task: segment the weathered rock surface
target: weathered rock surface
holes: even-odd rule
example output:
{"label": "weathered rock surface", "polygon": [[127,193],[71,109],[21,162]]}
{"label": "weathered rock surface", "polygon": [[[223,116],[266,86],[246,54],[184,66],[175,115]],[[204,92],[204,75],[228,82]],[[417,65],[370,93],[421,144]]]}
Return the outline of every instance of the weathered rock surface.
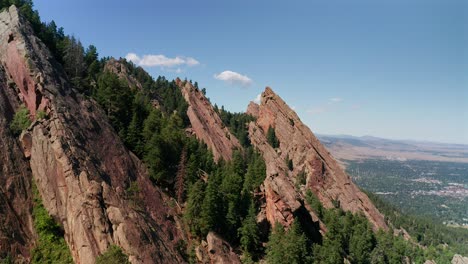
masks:
{"label": "weathered rock surface", "polygon": [[181,89],[183,95],[189,106],[187,112],[193,131],[198,139],[205,143],[213,153],[215,161],[219,160],[221,158],[227,161],[231,160],[233,149],[240,149],[241,145],[236,137],[232,135],[228,128],[224,126],[220,118],[209,101],[208,100],[199,89],[195,88],[191,83],[182,81],[178,77],[175,82]]}
{"label": "weathered rock surface", "polygon": [[132,88],[142,89],[143,87],[141,83],[131,74],[129,70],[120,60],[116,60],[115,58],[110,58],[106,63],[104,70],[107,71],[111,72],[115,74]]}
{"label": "weathered rock surface", "polygon": [[217,264],[241,264],[240,260],[237,254],[233,250],[229,243],[224,240],[213,232],[209,232],[207,236],[207,248],[210,259],[210,263]]}
{"label": "weathered rock surface", "polygon": [[[47,120],[36,121],[23,137],[30,137],[30,143],[24,145],[24,151],[30,159],[30,166],[32,174],[47,210],[65,229],[65,237],[76,263],[91,263],[112,244],[117,244],[128,254],[132,263],[179,263],[184,262],[175,245],[182,238],[174,219],[175,213],[167,204],[168,197],[151,183],[145,170],[140,161],[126,149],[108,122],[105,115],[95,102],[87,99],[76,93],[69,85],[60,65],[54,61],[50,53],[41,41],[35,37],[30,26],[19,14],[14,6],[0,14],[0,60],[6,75],[17,85],[10,85],[0,91],[0,98],[6,101],[2,104],[0,116],[12,116],[11,110],[17,107],[17,101],[10,95],[15,93],[31,112],[33,118],[38,110],[44,110],[48,115]],[[28,202],[29,184],[25,178],[29,175],[20,168],[8,174],[12,180],[17,174],[17,193],[25,189],[24,194],[5,196],[11,201],[18,200]],[[125,190],[135,181],[140,190],[136,197],[128,197]],[[0,139],[0,143],[13,150],[0,155],[14,155],[18,152],[13,142],[6,142]],[[17,248],[27,245],[30,232],[24,227],[20,235],[27,241],[22,244],[20,239]],[[30,216],[19,211],[18,217],[24,215],[23,221],[30,221]],[[21,166],[21,158],[9,157],[16,162]],[[14,208],[6,209],[15,212]],[[3,105],[10,105],[6,109]],[[8,161],[8,157],[1,157]],[[16,86],[16,92],[12,86]]]}
{"label": "weathered rock surface", "polygon": [[[277,221],[286,226],[290,225],[295,214],[302,208],[303,194],[295,188],[296,178],[299,173],[305,172],[307,176],[306,183],[307,188],[311,189],[319,198],[326,208],[333,207],[333,201],[339,201],[341,207],[346,211],[361,212],[369,219],[375,229],[381,228],[387,229],[383,216],[375,207],[368,198],[351,180],[330,154],[314,135],[308,127],[303,124],[295,112],[277,95],[268,87],[262,93],[260,105],[250,104],[247,112],[257,117],[257,121],[249,123],[249,133],[252,144],[260,150],[265,160],[267,167],[267,177],[264,183],[266,202],[266,216],[269,222],[273,224]],[[267,141],[266,134],[270,126],[274,128],[276,135],[280,142],[280,147],[274,150]],[[286,161],[286,156],[293,161],[293,170],[289,171]]]}
{"label": "weathered rock surface", "polygon": [[3,66],[0,66],[0,173],[0,260],[8,255],[15,259],[21,260],[22,259],[27,260],[29,257],[29,252],[35,241],[31,215],[32,205],[31,173],[28,162],[24,157],[21,149],[14,137],[10,132],[8,126],[13,116],[14,111],[18,108],[20,103],[16,92],[13,87],[10,87]]}
{"label": "weathered rock surface", "polygon": [[465,257],[461,255],[457,254],[455,254],[451,262],[453,264],[468,264],[468,257]]}

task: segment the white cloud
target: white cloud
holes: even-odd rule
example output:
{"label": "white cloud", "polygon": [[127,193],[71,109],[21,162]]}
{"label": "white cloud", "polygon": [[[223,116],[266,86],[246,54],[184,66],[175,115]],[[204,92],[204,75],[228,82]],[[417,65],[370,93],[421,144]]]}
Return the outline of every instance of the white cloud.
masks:
{"label": "white cloud", "polygon": [[141,66],[152,67],[159,67],[170,68],[180,66],[195,66],[201,64],[197,60],[191,57],[177,56],[173,58],[170,58],[160,54],[156,55],[150,54],[144,55],[141,57],[134,53],[128,53],[125,58],[129,61],[131,61],[137,65]]}
{"label": "white cloud", "polygon": [[214,74],[214,78],[220,80],[225,81],[231,84],[239,84],[245,87],[249,86],[252,82],[252,79],[245,75],[243,75],[239,73],[227,70],[215,75]]}
{"label": "white cloud", "polygon": [[254,102],[258,104],[260,104],[261,100],[261,94],[258,94],[253,101]]}
{"label": "white cloud", "polygon": [[342,102],[344,100],[342,98],[334,97],[335,98],[330,98],[330,101],[334,103]]}

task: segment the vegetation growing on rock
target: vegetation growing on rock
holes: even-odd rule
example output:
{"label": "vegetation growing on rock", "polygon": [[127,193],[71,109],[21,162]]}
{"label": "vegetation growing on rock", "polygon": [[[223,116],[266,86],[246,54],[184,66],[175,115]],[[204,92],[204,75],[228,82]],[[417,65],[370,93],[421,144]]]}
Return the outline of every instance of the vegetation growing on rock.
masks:
{"label": "vegetation growing on rock", "polygon": [[68,263],[74,263],[67,245],[63,236],[63,230],[48,213],[44,207],[41,200],[40,195],[34,184],[33,186],[34,204],[33,211],[34,227],[38,236],[37,246],[31,251],[31,263],[59,263],[63,264]]}
{"label": "vegetation growing on rock", "polygon": [[96,264],[118,264],[116,263],[123,264],[130,264],[128,257],[122,250],[121,248],[115,245],[111,245],[104,254],[100,255],[96,260]]}
{"label": "vegetation growing on rock", "polygon": [[11,132],[15,135],[19,135],[22,131],[26,129],[30,126],[31,122],[29,115],[29,110],[23,105],[18,109],[13,118],[13,119],[10,124],[10,128]]}

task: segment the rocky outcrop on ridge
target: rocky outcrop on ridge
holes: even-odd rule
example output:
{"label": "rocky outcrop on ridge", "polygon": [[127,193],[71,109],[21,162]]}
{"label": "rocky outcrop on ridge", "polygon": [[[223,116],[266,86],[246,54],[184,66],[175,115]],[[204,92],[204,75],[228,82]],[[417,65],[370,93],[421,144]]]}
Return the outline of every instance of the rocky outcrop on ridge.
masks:
{"label": "rocky outcrop on ridge", "polygon": [[[133,263],[179,263],[184,261],[175,246],[182,237],[175,221],[175,212],[167,205],[168,197],[152,184],[142,163],[126,149],[114,130],[109,124],[106,116],[96,103],[78,94],[71,88],[61,67],[54,59],[43,43],[35,36],[27,21],[20,16],[16,7],[12,6],[0,14],[0,62],[3,69],[0,73],[1,88],[0,95],[2,102],[0,117],[2,121],[0,145],[11,151],[2,152],[1,160],[8,162],[0,180],[7,179],[6,187],[16,183],[15,194],[2,189],[0,199],[6,197],[11,205],[13,201],[25,201],[25,208],[30,208],[30,185],[26,179],[29,175],[23,167],[28,165],[45,207],[54,219],[63,226],[65,237],[76,263],[94,263],[96,257],[104,252],[112,243],[120,246]],[[47,113],[47,119],[36,120],[22,136],[23,152],[29,159],[29,164],[19,157],[11,135],[4,136],[4,119],[11,119],[13,109],[18,107],[19,102],[23,102],[29,110],[33,120],[38,110]],[[12,251],[19,251],[28,245],[31,235],[29,229],[31,218],[24,210],[18,210],[13,206],[6,206],[6,216],[16,217],[27,223],[17,228],[12,224],[10,228],[18,234],[20,238]],[[133,181],[139,188],[137,196],[129,197],[126,190]],[[8,165],[14,162],[17,167],[9,169]],[[11,83],[5,86],[5,78]]]}
{"label": "rocky outcrop on ridge", "polygon": [[104,70],[115,74],[122,80],[132,88],[142,89],[143,87],[141,83],[133,76],[132,75],[127,67],[119,60],[114,59],[116,58],[110,58],[106,63]]}
{"label": "rocky outcrop on ridge", "polygon": [[[303,193],[295,188],[296,178],[301,172],[306,173],[306,188],[312,190],[327,208],[332,208],[337,202],[345,211],[362,212],[372,224],[375,229],[387,229],[383,216],[375,207],[366,195],[358,188],[306,125],[303,124],[295,112],[277,95],[268,87],[262,93],[260,106],[254,103],[250,104],[247,112],[255,116],[257,120],[249,124],[249,133],[252,144],[261,151],[267,166],[267,177],[264,183],[266,204],[265,213],[268,220],[271,224],[279,222],[286,226],[290,225],[294,216],[302,207]],[[267,141],[266,134],[270,126],[274,129],[280,144],[279,149],[273,149]],[[290,171],[285,160],[288,156],[292,161],[294,170]]]}
{"label": "rocky outcrop on ridge", "polygon": [[223,123],[211,104],[199,89],[193,86],[190,82],[182,81],[177,77],[176,83],[180,88],[185,99],[189,106],[187,112],[193,131],[197,138],[205,143],[213,153],[215,161],[217,161],[221,158],[227,161],[231,160],[233,151],[233,149],[240,149],[242,148],[238,140],[229,130]]}

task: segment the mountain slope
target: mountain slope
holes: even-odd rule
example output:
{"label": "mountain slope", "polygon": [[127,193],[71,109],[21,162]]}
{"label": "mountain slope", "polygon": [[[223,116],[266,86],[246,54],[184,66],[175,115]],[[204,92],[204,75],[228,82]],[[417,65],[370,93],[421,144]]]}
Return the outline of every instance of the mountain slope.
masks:
{"label": "mountain slope", "polygon": [[[128,152],[108,122],[104,113],[94,102],[76,93],[69,84],[61,68],[41,41],[35,37],[30,26],[18,13],[18,9],[13,6],[0,14],[0,59],[5,70],[3,78],[8,78],[13,85],[2,87],[3,93],[14,94],[25,104],[34,120],[37,112],[45,112],[47,119],[36,120],[22,137],[23,151],[28,158],[32,175],[48,211],[64,228],[66,240],[76,263],[91,263],[112,244],[117,244],[129,255],[132,263],[179,263],[183,259],[174,246],[181,237],[174,219],[171,215],[175,214],[166,204],[168,197],[150,182],[146,170],[135,156]],[[125,190],[129,187],[132,182],[136,183],[140,191],[136,202],[129,200]],[[7,97],[7,104],[17,106],[18,102]],[[26,189],[24,194],[31,193]],[[1,114],[7,116],[8,112]]]}

